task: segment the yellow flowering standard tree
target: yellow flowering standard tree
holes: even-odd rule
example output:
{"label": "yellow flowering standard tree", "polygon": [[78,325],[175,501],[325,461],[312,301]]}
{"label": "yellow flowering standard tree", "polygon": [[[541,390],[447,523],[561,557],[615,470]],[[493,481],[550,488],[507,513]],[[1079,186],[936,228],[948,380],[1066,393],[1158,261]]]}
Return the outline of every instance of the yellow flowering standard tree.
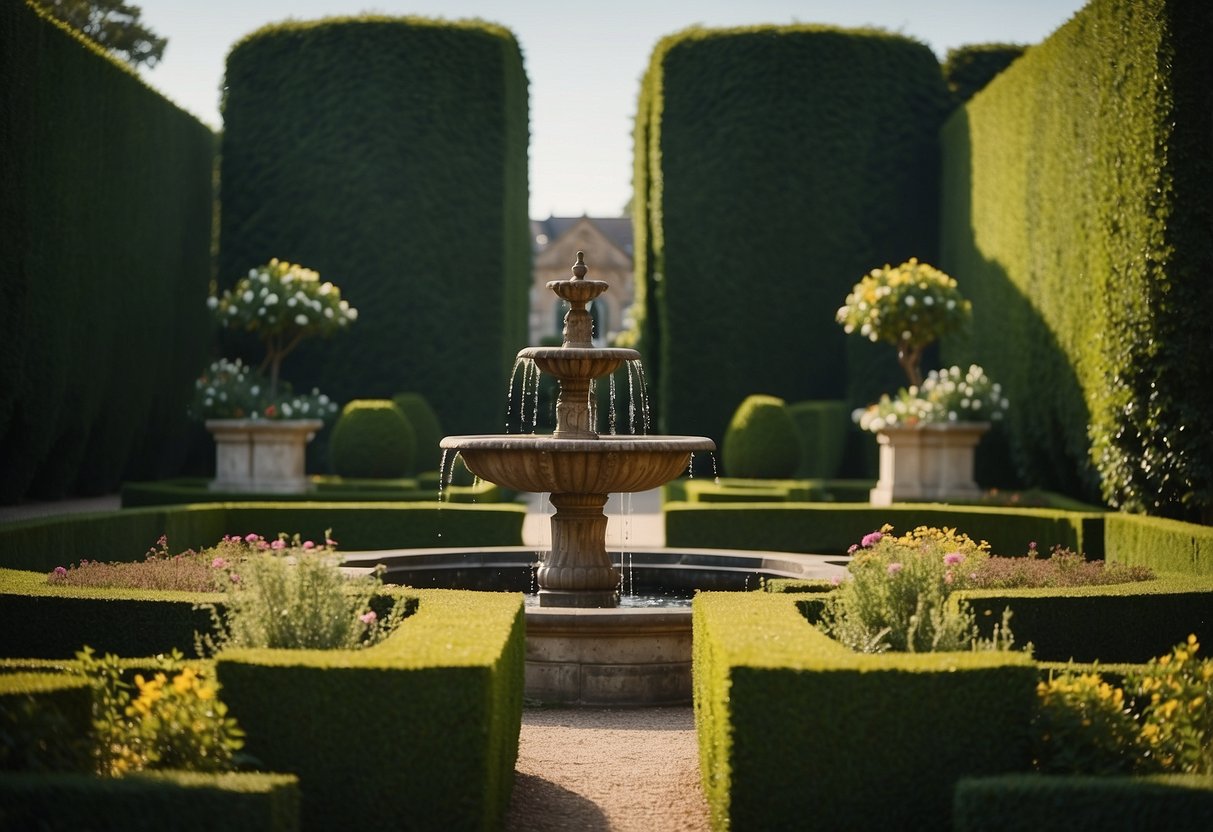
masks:
{"label": "yellow flowering standard tree", "polygon": [[921,366],[923,351],[942,336],[960,330],[971,318],[971,304],[960,293],[955,280],[935,267],[912,258],[901,265],[873,269],[856,284],[837,313],[837,320],[848,334],[857,333],[873,342],[886,342],[896,347],[899,363],[905,372],[911,386],[918,387],[923,381]]}

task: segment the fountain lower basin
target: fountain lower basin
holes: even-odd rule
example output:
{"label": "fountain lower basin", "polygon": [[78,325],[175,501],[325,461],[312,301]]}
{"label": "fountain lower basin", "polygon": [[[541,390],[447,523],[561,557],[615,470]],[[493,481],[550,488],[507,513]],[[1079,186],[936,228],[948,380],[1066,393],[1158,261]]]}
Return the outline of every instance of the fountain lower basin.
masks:
{"label": "fountain lower basin", "polygon": [[[689,606],[587,609],[532,606],[526,607],[526,651],[525,694],[529,699],[554,704],[589,706],[642,706],[684,704],[691,701],[691,610]],[[614,567],[621,570],[624,593],[690,594],[697,590],[742,591],[758,589],[767,578],[829,579],[844,576],[846,558],[789,553],[699,549],[679,550],[652,547],[642,551],[611,555]],[[432,549],[347,553],[347,567],[386,566],[385,581],[416,587],[535,592],[537,552],[530,547],[492,547],[472,550]]]}

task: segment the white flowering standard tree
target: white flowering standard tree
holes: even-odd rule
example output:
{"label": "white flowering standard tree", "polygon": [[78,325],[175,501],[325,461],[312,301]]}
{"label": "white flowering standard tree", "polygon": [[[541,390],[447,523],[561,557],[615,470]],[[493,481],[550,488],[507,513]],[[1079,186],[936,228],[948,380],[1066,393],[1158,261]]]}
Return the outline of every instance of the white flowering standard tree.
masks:
{"label": "white flowering standard tree", "polygon": [[192,414],[204,420],[216,443],[216,477],[210,488],[225,492],[262,491],[283,493],[307,491],[310,487],[305,471],[305,448],[325,419],[336,414],[338,405],[314,388],[310,395],[293,395],[288,384],[281,380],[281,362],[308,337],[329,337],[353,324],[358,314],[331,282],[321,282],[318,272],[277,259],[250,270],[232,289],[208,297],[208,306],[222,327],[254,334],[265,347],[265,357],[258,369],[219,358],[197,380]]}
{"label": "white flowering standard tree", "polygon": [[208,298],[208,305],[222,327],[254,333],[265,347],[266,354],[258,372],[269,372],[269,397],[272,402],[278,396],[281,362],[304,340],[310,337],[329,337],[346,328],[357,319],[358,311],[341,297],[340,290],[330,282],[322,282],[318,273],[302,266],[272,259],[267,264],[254,268],[231,289]]}

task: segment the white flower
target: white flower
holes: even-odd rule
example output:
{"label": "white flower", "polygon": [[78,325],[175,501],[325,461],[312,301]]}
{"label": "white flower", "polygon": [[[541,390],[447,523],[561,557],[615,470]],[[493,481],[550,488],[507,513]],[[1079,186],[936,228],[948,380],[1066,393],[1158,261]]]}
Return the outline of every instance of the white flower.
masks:
{"label": "white flower", "polygon": [[275,293],[270,293],[265,299],[264,303],[268,306],[274,305],[278,303],[279,299],[278,295]]}
{"label": "white flower", "polygon": [[332,282],[325,282],[320,286],[318,291],[320,295],[325,296],[329,294],[334,288]]}
{"label": "white flower", "polygon": [[248,289],[243,293],[242,298],[245,303],[251,303],[255,296],[252,290]]}
{"label": "white flower", "polygon": [[293,296],[287,299],[286,304],[288,307],[292,307],[296,306],[297,302],[297,298]]}
{"label": "white flower", "polygon": [[348,308],[347,314],[348,320],[353,321],[357,319],[358,315],[358,310],[355,308]]}
{"label": "white flower", "polygon": [[932,295],[928,295],[923,298],[924,305],[928,306],[932,306],[934,303],[934,299]]}
{"label": "white flower", "polygon": [[306,326],[309,320],[307,316],[303,314],[299,314],[295,316],[294,322],[300,326]]}
{"label": "white flower", "polygon": [[323,312],[325,318],[329,319],[333,319],[333,309],[330,307],[326,307]]}
{"label": "white flower", "polygon": [[915,296],[911,295],[907,295],[904,300],[905,305],[910,306],[914,306],[916,302]]}
{"label": "white flower", "polygon": [[215,296],[208,296],[206,303],[208,308],[213,310],[218,307],[218,298]]}

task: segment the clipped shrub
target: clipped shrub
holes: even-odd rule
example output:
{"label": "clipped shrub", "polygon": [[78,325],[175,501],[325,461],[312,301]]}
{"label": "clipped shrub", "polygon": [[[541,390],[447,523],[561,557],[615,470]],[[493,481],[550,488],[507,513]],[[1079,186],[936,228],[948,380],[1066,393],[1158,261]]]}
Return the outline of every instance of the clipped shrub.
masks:
{"label": "clipped shrub", "polygon": [[404,415],[414,430],[416,441],[416,453],[409,474],[438,470],[442,454],[439,443],[444,436],[437,414],[423,394],[415,392],[407,392],[394,395],[391,400]]}
{"label": "clipped shrub", "polygon": [[837,476],[841,465],[849,424],[849,416],[846,404],[843,400],[798,401],[787,405],[787,409],[799,433],[802,449],[800,465],[796,472],[796,477],[830,479]]}
{"label": "clipped shrub", "polygon": [[744,400],[734,414],[726,430],[722,450],[722,462],[725,473],[730,477],[747,478],[786,478],[793,475],[800,463],[802,451],[799,432],[783,400],[770,395],[751,395]]}
{"label": "clipped shrub", "polygon": [[352,401],[345,406],[332,431],[329,449],[333,472],[343,477],[364,478],[402,478],[412,467],[416,452],[416,436],[410,423],[401,411],[389,400],[363,399]]}

